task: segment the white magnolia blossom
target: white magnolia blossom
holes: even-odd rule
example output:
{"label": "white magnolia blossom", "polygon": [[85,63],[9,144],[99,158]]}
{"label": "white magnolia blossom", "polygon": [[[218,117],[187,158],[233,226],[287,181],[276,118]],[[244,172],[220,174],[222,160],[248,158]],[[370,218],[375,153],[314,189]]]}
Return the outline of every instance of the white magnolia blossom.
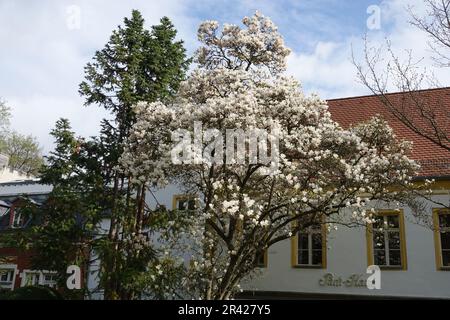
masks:
{"label": "white magnolia blossom", "polygon": [[201,24],[198,30],[198,39],[205,45],[197,50],[196,60],[200,67],[207,69],[216,69],[222,67],[235,70],[239,69],[249,71],[255,66],[259,67],[263,65],[271,72],[278,72],[286,70],[286,58],[291,51],[285,47],[283,39],[277,31],[277,28],[270,19],[257,12],[253,17],[245,17],[242,22],[246,28],[243,29],[236,25],[225,24],[221,33],[218,34],[220,24],[216,21],[206,21]]}
{"label": "white magnolia blossom", "polygon": [[[370,201],[405,200],[409,195],[401,189],[408,186],[418,167],[408,156],[412,144],[397,139],[384,120],[376,118],[347,130],[331,119],[326,102],[315,95],[307,97],[296,80],[281,73],[286,67],[285,61],[289,52],[275,26],[269,19],[258,13],[243,20],[244,28],[226,24],[220,32],[218,22],[208,21],[201,24],[197,35],[203,45],[197,52],[198,67],[183,84],[175,100],[170,103],[139,103],[135,108],[137,119],[121,160],[122,166],[134,182],[149,181],[161,187],[172,181],[199,195],[201,206],[195,211],[189,235],[193,240],[189,249],[194,253],[189,268],[203,283],[194,285],[200,296],[208,298],[229,298],[243,278],[251,275],[255,267],[256,256],[271,245],[288,238],[300,229],[322,221],[327,217],[338,215],[341,209],[349,207],[354,223],[371,223],[373,213],[368,206]],[[213,164],[201,161],[207,143],[203,142],[201,150],[192,147],[187,158],[200,160],[193,163],[173,163],[170,156],[176,143],[172,140],[174,132],[195,134],[194,122],[224,134],[227,129],[263,129],[277,136],[279,143],[278,171],[276,175],[267,175],[266,170],[272,163],[248,164]],[[399,187],[396,193],[388,192],[391,186]]]}

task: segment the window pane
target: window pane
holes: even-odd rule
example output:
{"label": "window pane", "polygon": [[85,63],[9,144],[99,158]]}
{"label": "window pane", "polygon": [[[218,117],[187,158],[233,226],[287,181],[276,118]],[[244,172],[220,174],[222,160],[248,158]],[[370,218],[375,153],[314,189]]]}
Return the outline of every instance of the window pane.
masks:
{"label": "window pane", "polygon": [[298,237],[298,249],[301,250],[308,250],[308,235],[306,234],[299,234]]}
{"label": "window pane", "polygon": [[313,250],[312,253],[312,264],[315,265],[322,265],[322,250]]}
{"label": "window pane", "polygon": [[308,254],[308,250],[299,250],[298,253],[298,264],[303,265],[308,265],[309,263]]}
{"label": "window pane", "polygon": [[16,207],[14,210],[13,227],[18,228],[23,226],[24,224],[24,218],[19,208]]}
{"label": "window pane", "polygon": [[384,249],[385,247],[385,237],[383,232],[374,232],[373,237],[373,243],[374,249]]}
{"label": "window pane", "polygon": [[265,251],[263,251],[257,254],[257,256],[256,261],[257,259],[256,263],[258,267],[264,267],[265,265],[264,256],[265,258]]}
{"label": "window pane", "polygon": [[312,234],[312,249],[315,250],[319,249],[320,251],[322,248],[322,235],[320,234]]}
{"label": "window pane", "polygon": [[12,277],[12,271],[10,270],[0,270],[0,281],[2,282],[6,282],[11,281]]}
{"label": "window pane", "polygon": [[50,274],[45,274],[44,277],[44,281],[54,281],[54,276]]}
{"label": "window pane", "polygon": [[388,228],[399,228],[399,216],[397,215],[388,215],[387,218]]}
{"label": "window pane", "polygon": [[191,210],[195,210],[195,200],[192,199],[188,201],[188,209]]}
{"label": "window pane", "polygon": [[195,200],[193,199],[179,199],[181,200],[177,200],[177,209],[180,210],[194,210],[196,205],[195,204]]}
{"label": "window pane", "polygon": [[381,266],[386,265],[386,260],[385,251],[384,249],[382,250],[374,250],[374,261],[375,265],[377,265]]}
{"label": "window pane", "polygon": [[441,249],[450,249],[450,232],[444,232],[446,233],[441,233]]}
{"label": "window pane", "polygon": [[382,216],[377,216],[375,217],[374,218],[375,222],[373,224],[373,230],[376,231],[379,229],[383,229],[384,227],[384,217]]}
{"label": "window pane", "polygon": [[47,273],[43,275],[43,281],[42,285],[50,287],[55,287],[56,285],[56,275],[52,273]]}
{"label": "window pane", "polygon": [[9,208],[7,207],[0,206],[0,217],[1,217],[6,214],[9,210]]}
{"label": "window pane", "polygon": [[450,214],[440,214],[439,217],[439,224],[441,228],[443,228],[450,227]]}
{"label": "window pane", "polygon": [[400,236],[399,232],[389,232],[389,240],[388,238],[389,244],[389,249],[400,249]]}
{"label": "window pane", "polygon": [[31,286],[38,285],[39,283],[39,279],[40,275],[37,273],[28,273],[26,274],[26,278],[25,285],[27,286]]}
{"label": "window pane", "polygon": [[445,250],[443,251],[442,252],[442,258],[443,266],[447,266],[450,267],[450,250]]}
{"label": "window pane", "polygon": [[14,270],[3,269],[1,270],[0,271],[0,288],[12,288],[10,287],[14,284],[12,283],[14,276]]}
{"label": "window pane", "polygon": [[178,210],[184,210],[188,207],[187,206],[186,200],[178,200]]}
{"label": "window pane", "polygon": [[400,250],[389,250],[389,265],[394,266],[401,266],[401,254]]}

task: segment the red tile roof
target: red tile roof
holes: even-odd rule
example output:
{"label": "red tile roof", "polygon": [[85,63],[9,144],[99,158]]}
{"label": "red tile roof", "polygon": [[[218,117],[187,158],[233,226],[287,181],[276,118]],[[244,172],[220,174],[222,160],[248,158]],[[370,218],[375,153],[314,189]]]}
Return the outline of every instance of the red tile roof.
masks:
{"label": "red tile roof", "polygon": [[[394,116],[382,102],[379,96],[366,96],[328,100],[329,110],[331,112],[332,118],[346,128],[355,124],[366,121],[376,115],[379,115],[386,120],[393,129],[398,138],[413,142],[412,158],[420,163],[422,168],[418,175],[422,177],[428,176],[439,177],[450,176],[450,152],[416,133],[407,127]],[[427,102],[427,105],[437,106],[433,109],[440,129],[446,130],[447,136],[450,136],[450,88],[445,88],[425,90],[414,92],[415,95],[420,95],[420,99]],[[397,106],[401,106],[407,112],[413,112],[411,105],[408,101],[412,96],[407,93],[393,93],[387,95],[388,99]],[[420,116],[413,118],[419,126],[426,125]]]}

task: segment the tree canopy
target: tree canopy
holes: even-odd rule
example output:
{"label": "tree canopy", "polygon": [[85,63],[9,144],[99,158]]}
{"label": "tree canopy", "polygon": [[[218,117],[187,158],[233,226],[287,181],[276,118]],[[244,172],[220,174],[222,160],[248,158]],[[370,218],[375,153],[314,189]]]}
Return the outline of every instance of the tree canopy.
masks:
{"label": "tree canopy", "polygon": [[[192,296],[210,299],[227,299],[233,296],[244,279],[255,274],[257,256],[271,245],[289,238],[295,233],[311,225],[333,220],[348,225],[372,223],[374,208],[373,201],[409,201],[410,180],[419,166],[407,157],[412,144],[397,139],[385,121],[376,118],[347,130],[332,120],[326,103],[317,96],[304,96],[297,80],[283,75],[289,53],[277,28],[269,18],[258,13],[243,19],[243,27],[225,24],[221,30],[217,21],[206,21],[198,28],[198,37],[202,44],[196,55],[197,67],[181,86],[176,99],[170,102],[140,103],[134,108],[137,117],[120,162],[134,184],[149,181],[163,187],[172,181],[179,183],[187,192],[199,198],[199,206],[194,212],[190,231],[194,244],[188,248],[192,253],[192,260],[188,268],[184,287]],[[249,161],[247,152],[256,145],[260,151],[267,148],[273,156],[256,162]],[[259,140],[252,140],[251,135],[257,129],[268,133]],[[231,129],[236,135],[231,141],[225,138]],[[393,185],[399,186],[399,191],[392,193],[387,189]],[[340,215],[344,209],[354,213],[349,215]],[[199,126],[206,129],[199,133]]]}

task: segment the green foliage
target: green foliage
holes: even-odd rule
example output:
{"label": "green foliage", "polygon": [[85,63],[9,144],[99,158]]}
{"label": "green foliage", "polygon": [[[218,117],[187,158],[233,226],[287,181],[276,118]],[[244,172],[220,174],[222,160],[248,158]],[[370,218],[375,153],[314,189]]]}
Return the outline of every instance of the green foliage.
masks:
{"label": "green foliage", "polygon": [[0,139],[2,138],[9,129],[10,121],[11,116],[10,109],[3,100],[0,99]]}
{"label": "green foliage", "polygon": [[[176,31],[168,18],[161,19],[161,23],[149,31],[144,29],[144,21],[140,13],[135,10],[130,18],[124,18],[124,25],[113,31],[109,41],[102,50],[96,52],[92,62],[85,66],[85,81],[80,84],[79,92],[85,99],[85,105],[97,104],[113,114],[113,120],[102,120],[100,136],[87,139],[76,137],[68,120],[60,119],[51,133],[55,140],[55,149],[46,159],[46,163],[40,174],[41,181],[54,187],[48,199],[41,207],[30,203],[24,210],[33,217],[35,222],[32,227],[16,233],[14,241],[21,247],[34,250],[36,254],[33,259],[34,268],[58,271],[60,286],[64,287],[65,270],[68,265],[76,264],[86,272],[92,252],[96,253],[101,262],[100,279],[100,289],[104,289],[106,299],[132,299],[138,297],[149,265],[157,264],[159,253],[143,235],[143,230],[164,229],[163,220],[147,219],[155,213],[148,208],[145,201],[147,185],[133,186],[127,183],[129,177],[124,176],[117,168],[123,144],[135,120],[133,105],[140,101],[169,100],[178,89],[180,82],[184,79],[190,60],[186,58],[182,41],[175,41]],[[99,230],[100,221],[108,217],[111,222],[109,230]],[[69,297],[70,293],[66,292],[64,297]]]}
{"label": "green foliage", "polygon": [[123,151],[123,145],[135,120],[133,105],[141,101],[152,102],[158,100],[168,100],[175,94],[184,78],[190,62],[186,57],[182,41],[176,41],[176,31],[168,18],[162,18],[159,25],[155,26],[149,31],[144,28],[144,20],[139,11],[133,9],[131,18],[124,18],[124,25],[113,31],[109,41],[102,50],[96,52],[92,62],[88,63],[85,68],[85,80],[80,84],[79,92],[85,99],[85,105],[96,104],[110,111],[114,117],[113,121],[103,120],[99,144],[106,161],[103,169],[105,185],[112,186],[109,201],[110,206],[108,211],[111,218],[111,223],[107,237],[98,242],[98,251],[102,261],[101,280],[107,299],[130,298],[137,294],[129,285],[145,271],[148,263],[156,258],[154,250],[150,247],[140,245],[139,238],[144,227],[144,218],[150,214],[145,201],[147,185],[132,186],[127,183],[129,178],[116,170],[119,158]]}
{"label": "green foliage", "polygon": [[0,100],[0,153],[9,156],[9,162],[8,166],[12,169],[30,175],[36,176],[43,164],[42,151],[39,144],[33,136],[29,135],[23,135],[10,129],[10,125],[11,111],[4,101]]}
{"label": "green foliage", "polygon": [[185,76],[190,60],[186,58],[182,41],[175,41],[176,31],[167,17],[162,18],[159,25],[153,26],[151,32],[144,29],[144,20],[138,10],[133,10],[132,17],[124,19],[124,25],[113,31],[109,41],[102,50],[96,52],[92,62],[87,64],[85,68],[85,75],[86,81],[81,82],[79,90],[80,94],[85,97],[85,105],[97,104],[112,112],[115,116],[115,121],[120,131],[129,129],[134,121],[134,114],[131,107],[139,101],[151,102],[160,99],[166,99],[174,94],[177,90],[181,81]]}
{"label": "green foliage", "polygon": [[9,156],[9,161],[8,166],[12,169],[30,175],[37,175],[43,164],[42,151],[36,139],[30,135],[26,136],[13,131],[11,131],[1,143],[0,152]]}
{"label": "green foliage", "polygon": [[51,133],[55,139],[56,145],[55,149],[47,158],[47,163],[41,171],[41,179],[42,183],[53,185],[53,189],[46,202],[39,206],[31,202],[22,206],[22,212],[28,216],[33,217],[33,223],[31,227],[14,232],[9,241],[24,249],[31,249],[36,253],[33,257],[32,262],[35,268],[41,270],[53,270],[58,272],[58,279],[61,287],[65,287],[66,270],[68,265],[76,264],[82,267],[86,264],[96,231],[96,227],[105,211],[105,188],[101,174],[102,157],[99,152],[95,141],[86,142],[75,137],[68,120],[62,119],[57,122],[56,127]]}
{"label": "green foliage", "polygon": [[28,286],[26,287],[22,287],[15,290],[11,291],[0,292],[0,300],[63,300],[62,295],[57,291],[51,288],[39,286]]}

